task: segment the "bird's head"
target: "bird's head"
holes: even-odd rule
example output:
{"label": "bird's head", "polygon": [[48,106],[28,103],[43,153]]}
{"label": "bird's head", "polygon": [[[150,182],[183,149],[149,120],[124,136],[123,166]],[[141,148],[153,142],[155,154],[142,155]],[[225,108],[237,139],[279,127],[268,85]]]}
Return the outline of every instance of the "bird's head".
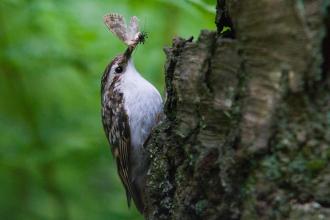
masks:
{"label": "bird's head", "polygon": [[112,75],[117,75],[124,74],[126,70],[128,63],[131,58],[131,57],[133,50],[129,48],[128,47],[124,53],[117,56],[110,62],[108,69],[108,73]]}
{"label": "bird's head", "polygon": [[101,82],[102,84],[102,92],[105,88],[115,84],[112,83],[119,81],[121,77],[124,77],[129,70],[132,70],[132,66],[135,69],[132,61],[131,60],[132,53],[134,49],[135,48],[128,47],[124,53],[117,56],[108,64],[103,74]]}
{"label": "bird's head", "polygon": [[145,40],[147,37],[147,33],[145,32],[139,32],[137,37],[136,37],[134,42],[130,45],[128,45],[128,46],[124,53],[117,56],[109,63],[105,71],[104,72],[102,79],[102,85],[104,86],[106,82],[110,83],[111,84],[114,80],[119,78],[120,76],[125,74],[128,68],[133,52],[139,43],[140,44],[144,44]]}

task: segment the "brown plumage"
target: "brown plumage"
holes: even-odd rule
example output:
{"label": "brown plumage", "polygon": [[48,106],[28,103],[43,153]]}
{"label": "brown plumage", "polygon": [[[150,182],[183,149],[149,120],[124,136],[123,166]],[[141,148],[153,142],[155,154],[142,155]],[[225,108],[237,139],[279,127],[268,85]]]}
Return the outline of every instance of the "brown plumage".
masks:
{"label": "brown plumage", "polygon": [[117,170],[121,180],[125,188],[127,199],[128,204],[130,207],[130,201],[134,193],[131,181],[129,177],[130,175],[129,161],[130,139],[130,133],[128,121],[128,117],[124,108],[123,99],[123,94],[118,91],[114,91],[119,82],[120,84],[120,76],[115,76],[111,84],[106,93],[107,95],[104,97],[105,91],[104,91],[106,84],[108,73],[112,67],[113,63],[123,60],[123,56],[118,56],[109,64],[104,72],[101,83],[102,84],[101,91],[104,101],[102,101],[102,120],[104,129],[108,140],[111,145],[112,154],[116,161],[117,166]]}

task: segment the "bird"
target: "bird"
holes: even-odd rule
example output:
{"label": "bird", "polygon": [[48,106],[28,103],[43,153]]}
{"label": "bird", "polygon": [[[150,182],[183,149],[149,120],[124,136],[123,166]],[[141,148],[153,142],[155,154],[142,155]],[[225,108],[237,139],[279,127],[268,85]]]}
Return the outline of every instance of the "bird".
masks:
{"label": "bird", "polygon": [[111,147],[111,151],[116,163],[118,174],[125,188],[128,206],[130,207],[131,200],[132,198],[137,209],[143,214],[145,207],[144,194],[146,175],[149,163],[148,156],[144,145],[151,133],[153,128],[160,122],[163,110],[163,101],[159,91],[137,71],[132,58],[132,54],[137,45],[144,42],[146,37],[144,33],[138,31],[137,17],[132,17],[130,27],[127,27],[124,19],[121,15],[115,14],[105,15],[104,19],[106,24],[112,32],[128,46],[124,53],[117,56],[107,65],[101,79],[101,106],[102,122],[106,137]]}

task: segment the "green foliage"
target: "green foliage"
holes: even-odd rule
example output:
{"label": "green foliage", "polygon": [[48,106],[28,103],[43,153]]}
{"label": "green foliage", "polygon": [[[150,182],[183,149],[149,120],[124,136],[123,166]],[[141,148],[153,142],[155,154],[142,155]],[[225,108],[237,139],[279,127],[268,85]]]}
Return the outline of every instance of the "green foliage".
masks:
{"label": "green foliage", "polygon": [[224,26],[221,32],[221,34],[223,34],[227,32],[231,31],[231,28],[227,26]]}
{"label": "green foliage", "polygon": [[[148,42],[139,48],[134,55],[137,67],[159,90],[163,91],[163,66],[166,58],[161,48],[171,44],[172,36],[179,35],[187,38],[193,34],[196,38],[201,28],[214,29],[214,15],[207,10],[200,10],[186,1],[125,0],[121,1],[111,0],[106,1],[50,0],[2,0],[0,4],[0,134],[0,219],[18,220],[59,219],[95,220],[102,219],[141,219],[135,208],[128,210],[123,188],[120,183],[114,164],[111,160],[110,151],[102,129],[100,117],[100,78],[107,63],[116,55],[124,51],[124,46],[106,28],[102,21],[103,15],[110,11],[124,14],[127,18],[136,14],[140,19],[143,29],[149,33]],[[210,4],[209,0],[202,5]]]}

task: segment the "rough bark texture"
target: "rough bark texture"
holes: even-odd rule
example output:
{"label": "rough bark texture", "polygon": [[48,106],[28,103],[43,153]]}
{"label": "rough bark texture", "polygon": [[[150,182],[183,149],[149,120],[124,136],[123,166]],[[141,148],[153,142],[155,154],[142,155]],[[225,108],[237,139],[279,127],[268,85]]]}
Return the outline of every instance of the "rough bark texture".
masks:
{"label": "rough bark texture", "polygon": [[[168,59],[165,67],[166,79],[166,98],[165,109],[166,118],[154,131],[147,146],[151,160],[146,190],[147,209],[145,219],[320,219],[330,219],[330,52],[329,13],[327,0],[218,0],[216,21],[218,32],[202,31],[199,39],[195,42],[178,38],[174,39],[172,48],[165,49]],[[232,27],[231,31],[221,34],[223,26]]]}

